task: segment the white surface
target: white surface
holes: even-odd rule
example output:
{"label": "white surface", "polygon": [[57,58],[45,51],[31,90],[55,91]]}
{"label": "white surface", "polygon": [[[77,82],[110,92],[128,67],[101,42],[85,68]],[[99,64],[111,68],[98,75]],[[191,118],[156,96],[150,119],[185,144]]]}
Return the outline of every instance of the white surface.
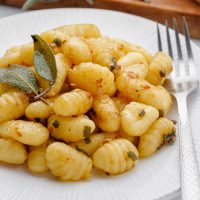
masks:
{"label": "white surface", "polygon": [[[34,200],[52,200],[57,199],[62,200],[66,199],[75,200],[99,200],[103,199],[108,200],[116,199],[123,200],[148,200],[157,199],[165,195],[162,199],[169,200],[174,196],[174,192],[178,191],[180,187],[179,179],[178,150],[178,141],[175,145],[164,148],[156,154],[150,158],[139,162],[138,166],[133,170],[125,174],[118,176],[103,177],[97,176],[88,181],[73,183],[60,183],[51,178],[43,176],[36,176],[29,173],[22,167],[15,167],[1,166],[0,171],[0,200],[6,200],[10,199],[15,200],[31,199]],[[30,34],[37,33],[47,29],[55,27],[59,25],[70,23],[78,23],[89,22],[97,24],[105,35],[122,38],[133,42],[137,42],[148,49],[153,53],[157,51],[155,28],[155,23],[141,18],[116,12],[103,11],[83,9],[63,9],[61,10],[55,10],[39,12],[30,12],[29,15],[21,15],[0,20],[0,54],[11,45],[24,43],[30,40]],[[198,157],[200,160],[200,137],[198,132],[200,128],[199,120],[200,113],[195,111],[200,110],[200,90],[189,99],[189,107],[192,125]],[[200,65],[200,49],[193,45],[194,50],[198,65]],[[171,118],[176,118],[176,108],[174,107]],[[163,36],[164,37],[165,33],[163,28]]]}

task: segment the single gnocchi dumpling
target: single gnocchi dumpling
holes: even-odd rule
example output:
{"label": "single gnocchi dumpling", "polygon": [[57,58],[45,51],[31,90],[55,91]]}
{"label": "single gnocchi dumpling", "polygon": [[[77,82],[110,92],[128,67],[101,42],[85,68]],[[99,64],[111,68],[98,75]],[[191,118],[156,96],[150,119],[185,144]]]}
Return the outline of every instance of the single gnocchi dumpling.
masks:
{"label": "single gnocchi dumpling", "polygon": [[3,57],[0,58],[0,68],[5,68],[12,64],[23,64],[23,62],[20,56],[20,46],[15,46],[7,50]]}
{"label": "single gnocchi dumpling", "polygon": [[115,66],[117,63],[117,61],[115,60],[119,59],[120,55],[118,44],[114,42],[109,38],[105,37],[101,37],[99,38],[92,38],[88,40],[87,41],[91,50],[92,54],[92,58],[93,62],[103,66],[107,67],[112,70]]}
{"label": "single gnocchi dumpling", "polygon": [[170,109],[172,105],[172,98],[170,94],[164,87],[160,86],[155,86],[157,87],[148,88],[150,89],[140,91],[138,99],[139,102],[150,105],[158,109],[160,114],[160,117],[166,116]]}
{"label": "single gnocchi dumpling", "polygon": [[72,91],[67,93],[62,94],[56,98],[53,104],[53,111],[57,114],[63,116],[77,116],[83,114],[84,114],[91,108],[93,100],[93,98],[91,94],[83,90],[79,89],[76,89]]}
{"label": "single gnocchi dumpling", "polygon": [[150,156],[158,150],[161,146],[165,144],[172,143],[175,141],[175,127],[173,122],[172,121],[165,118],[159,118],[159,119],[155,121],[149,129],[141,136],[139,141],[138,148],[140,158],[146,158]]}
{"label": "single gnocchi dumpling", "polygon": [[116,80],[116,84],[117,88],[122,95],[130,100],[135,101],[137,101],[139,97],[140,92],[147,89],[154,87],[154,86],[149,83],[145,80],[140,78],[138,78],[137,74],[136,74],[132,72],[123,72]]}
{"label": "single gnocchi dumpling", "polygon": [[137,52],[143,55],[145,58],[148,64],[150,64],[152,60],[153,56],[144,48],[138,45],[134,44],[133,44],[130,51],[133,52]]}
{"label": "single gnocchi dumpling", "polygon": [[63,43],[67,38],[68,40],[68,37],[60,32],[55,30],[49,30],[47,31],[46,31],[40,34],[41,37],[46,43],[51,44],[55,42],[56,44],[57,42],[57,46],[59,46],[58,43],[59,41],[61,47],[62,42]]}
{"label": "single gnocchi dumpling", "polygon": [[33,43],[27,43],[29,44],[22,45],[20,49],[20,56],[22,60],[25,64],[29,66],[33,66],[34,62],[33,64],[34,47]]}
{"label": "single gnocchi dumpling", "polygon": [[[50,90],[46,95],[48,97],[56,96],[60,91],[61,90],[64,83],[69,70],[71,67],[71,61],[67,58],[62,53],[58,53],[60,54],[55,55],[57,71],[57,76],[56,80],[54,84]],[[38,81],[41,88],[45,89],[49,87],[49,82],[42,78],[38,75],[36,73]]]}
{"label": "single gnocchi dumpling", "polygon": [[138,152],[136,147],[129,141],[125,139],[121,138],[120,139],[116,139],[111,141],[107,143],[102,146],[94,153],[92,158],[94,167],[95,167],[108,173],[113,175],[122,173],[131,169],[136,165],[138,158]]}
{"label": "single gnocchi dumpling", "polygon": [[45,172],[49,170],[47,164],[45,156],[46,152],[46,150],[49,144],[50,144],[55,141],[51,138],[48,140],[43,144],[39,146],[33,146],[29,147],[29,150],[27,164],[29,170],[33,172],[40,173],[41,173]]}
{"label": "single gnocchi dumpling", "polygon": [[7,163],[14,164],[21,164],[25,162],[27,158],[27,154],[26,149],[24,145],[12,139],[6,138],[0,138],[0,161]]}
{"label": "single gnocchi dumpling", "polygon": [[[117,61],[117,64],[125,68],[131,66],[135,64],[143,64],[147,66],[148,67],[147,61],[146,60],[144,56],[140,53],[136,52],[131,52],[127,54],[121,58]],[[147,69],[148,71],[148,68]]]}
{"label": "single gnocchi dumpling", "polygon": [[136,102],[131,102],[130,104],[126,105],[120,114],[121,120],[121,124],[124,131],[126,133],[129,135],[134,136],[141,136],[144,132],[148,130],[148,129],[151,125],[159,116],[159,111],[155,108],[151,106]]}
{"label": "single gnocchi dumpling", "polygon": [[72,63],[75,65],[77,65],[83,62],[91,62],[92,60],[92,54],[89,46],[86,42],[86,41],[81,38],[75,37],[71,37],[64,42],[63,43],[61,48],[62,48],[64,55],[71,59]]}
{"label": "single gnocchi dumpling", "polygon": [[95,128],[95,126],[94,122],[87,117],[88,116],[83,115],[76,117],[65,117],[57,115],[51,115],[48,120],[48,129],[50,132],[52,137],[56,138],[57,139],[62,140],[68,143],[78,141],[84,139],[87,141],[88,141],[90,136],[93,132]]}
{"label": "single gnocchi dumpling", "polygon": [[146,78],[151,84],[158,85],[162,85],[165,80],[165,79],[171,72],[173,68],[172,63],[172,59],[166,53],[162,52],[158,52],[153,58],[149,66],[149,71]]}
{"label": "single gnocchi dumpling", "polygon": [[[51,113],[52,109],[50,105],[51,104],[47,104],[42,101],[35,101],[37,102],[30,103],[26,109],[25,111],[25,115],[28,119],[32,121],[41,122],[45,120],[47,118],[48,118]],[[47,99],[46,101],[48,101]]]}
{"label": "single gnocchi dumpling", "polygon": [[98,133],[91,135],[89,144],[84,141],[86,140],[82,140],[69,144],[69,145],[79,151],[89,156],[91,156],[99,147],[108,142],[112,140],[117,138],[119,136],[115,133],[108,133],[102,132],[104,133]]}
{"label": "single gnocchi dumpling", "polygon": [[27,121],[19,120],[13,120],[11,121],[5,122],[0,124],[0,136],[3,137],[7,138],[11,138],[21,143],[33,146],[38,146],[46,142],[49,137],[49,133],[46,127],[39,123]]}
{"label": "single gnocchi dumpling", "polygon": [[101,96],[96,96],[94,99],[92,109],[93,109],[91,113],[90,111],[90,116],[97,126],[101,128],[101,130],[108,132],[114,132],[118,130],[120,126],[120,119],[119,112],[117,108],[111,98],[107,95],[99,95]]}
{"label": "single gnocchi dumpling", "polygon": [[73,67],[73,68],[69,73],[69,82],[79,88],[89,92],[93,95],[107,94],[111,96],[115,93],[116,89],[116,87],[114,81],[114,76],[113,74],[108,68],[100,66],[100,65],[92,63],[88,62],[90,63],[81,63],[80,65]]}
{"label": "single gnocchi dumpling", "polygon": [[11,90],[7,92],[2,94],[0,97],[0,123],[11,120],[18,119],[18,118],[23,116],[27,107],[29,103],[29,97],[23,92],[16,90]]}
{"label": "single gnocchi dumpling", "polygon": [[59,27],[55,29],[53,29],[63,34],[71,37],[73,36],[87,38],[94,38],[101,37],[101,33],[98,27],[94,24],[72,24],[70,25],[66,25]]}
{"label": "single gnocchi dumpling", "polygon": [[46,152],[46,157],[47,165],[49,168],[52,174],[62,181],[76,181],[80,179],[87,179],[92,176],[91,175],[92,165],[92,161],[89,157],[78,151],[66,144],[59,142],[54,142],[48,146]]}
{"label": "single gnocchi dumpling", "polygon": [[125,68],[119,65],[117,65],[117,67],[112,71],[115,77],[116,80],[118,76],[123,72],[127,73],[131,73],[134,74],[135,78],[143,78],[143,80],[146,76],[148,72],[148,66],[144,64],[136,64],[126,67]]}

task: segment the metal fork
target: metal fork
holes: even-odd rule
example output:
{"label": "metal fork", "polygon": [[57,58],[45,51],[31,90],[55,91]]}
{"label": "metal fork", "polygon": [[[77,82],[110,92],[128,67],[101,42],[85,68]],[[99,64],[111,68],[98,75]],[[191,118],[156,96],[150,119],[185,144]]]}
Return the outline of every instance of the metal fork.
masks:
{"label": "metal fork", "polygon": [[[178,54],[178,59],[175,63],[174,56],[171,41],[170,33],[167,21],[166,22],[166,33],[168,48],[168,52],[174,62],[173,62],[175,70],[171,74],[170,78],[165,81],[165,86],[173,95],[176,98],[178,106],[179,121],[178,126],[180,142],[180,162],[181,180],[181,184],[182,200],[200,200],[200,177],[197,160],[195,152],[194,143],[190,125],[189,121],[187,105],[187,99],[188,95],[199,87],[199,82],[197,74],[196,67],[194,60],[191,46],[189,33],[185,17],[183,17],[183,29],[184,33],[188,60],[184,61],[178,30],[176,19],[173,19],[173,25],[175,34],[177,50]],[[160,31],[158,23],[157,26],[158,47],[159,51],[163,51]]]}

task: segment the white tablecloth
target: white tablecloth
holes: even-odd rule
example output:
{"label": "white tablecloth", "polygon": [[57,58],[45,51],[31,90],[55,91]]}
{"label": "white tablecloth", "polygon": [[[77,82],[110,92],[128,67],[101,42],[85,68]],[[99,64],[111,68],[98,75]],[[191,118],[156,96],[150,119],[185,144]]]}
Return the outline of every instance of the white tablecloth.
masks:
{"label": "white tablecloth", "polygon": [[[22,13],[23,11],[21,9],[7,6],[4,6],[0,5],[0,18],[12,15],[19,13]],[[193,42],[195,42],[200,48],[200,40],[194,40],[193,38]],[[177,199],[173,199],[175,200],[179,200],[182,198],[175,198]]]}

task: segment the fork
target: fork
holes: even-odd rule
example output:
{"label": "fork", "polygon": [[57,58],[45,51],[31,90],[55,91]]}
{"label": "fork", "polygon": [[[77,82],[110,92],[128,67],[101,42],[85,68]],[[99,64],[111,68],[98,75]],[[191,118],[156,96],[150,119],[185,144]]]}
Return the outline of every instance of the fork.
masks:
{"label": "fork", "polygon": [[[179,143],[180,151],[180,167],[181,175],[180,173],[181,181],[181,186],[182,200],[200,200],[200,179],[197,159],[196,157],[193,138],[191,129],[189,121],[187,105],[187,99],[188,95],[199,87],[199,82],[197,74],[196,67],[193,56],[188,28],[185,17],[183,17],[183,28],[186,46],[187,52],[187,61],[184,61],[183,56],[176,19],[173,19],[173,26],[175,34],[178,57],[177,61],[175,62],[172,46],[169,28],[168,27],[168,22],[165,23],[166,29],[167,44],[168,48],[168,52],[172,59],[175,70],[171,74],[170,78],[165,81],[165,86],[177,100],[179,117],[178,124],[179,137],[180,141]],[[157,22],[157,27],[158,47],[159,51],[163,50],[162,46],[160,30]]]}

